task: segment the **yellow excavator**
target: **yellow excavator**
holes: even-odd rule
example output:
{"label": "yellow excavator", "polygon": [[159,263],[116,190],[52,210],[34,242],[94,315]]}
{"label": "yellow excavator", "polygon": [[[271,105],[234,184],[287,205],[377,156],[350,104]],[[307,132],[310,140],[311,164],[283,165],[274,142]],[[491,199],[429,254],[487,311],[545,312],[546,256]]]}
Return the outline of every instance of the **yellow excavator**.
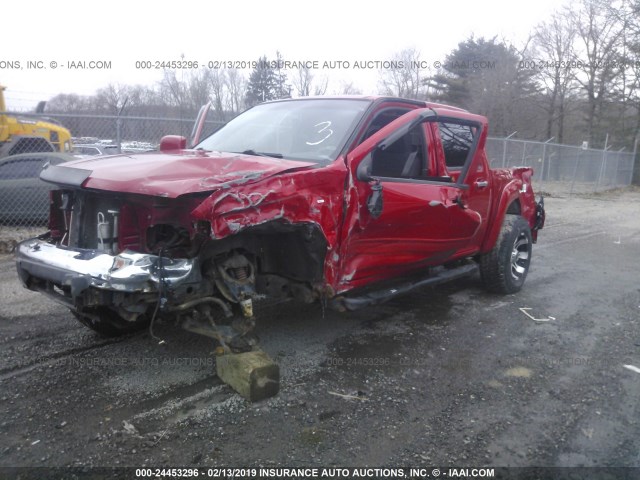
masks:
{"label": "yellow excavator", "polygon": [[[38,116],[9,114],[6,109],[4,94],[5,87],[0,84],[0,157],[21,153],[38,152],[70,152],[72,147],[70,131],[54,120],[38,118]],[[41,101],[35,113],[42,113],[45,104]]]}

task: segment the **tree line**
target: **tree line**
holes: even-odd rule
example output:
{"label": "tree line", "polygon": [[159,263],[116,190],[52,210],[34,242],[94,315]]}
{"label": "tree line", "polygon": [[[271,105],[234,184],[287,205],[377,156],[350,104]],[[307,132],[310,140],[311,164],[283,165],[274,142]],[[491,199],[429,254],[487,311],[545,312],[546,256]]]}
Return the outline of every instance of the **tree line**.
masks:
{"label": "tree line", "polygon": [[[580,0],[558,10],[533,30],[523,45],[516,45],[505,39],[469,37],[460,42],[437,66],[420,60],[423,53],[411,47],[395,53],[389,63],[392,67],[377,70],[378,92],[367,92],[433,101],[453,105],[489,117],[491,136],[506,136],[517,132],[517,138],[571,144],[588,143],[590,147],[633,148],[640,126],[640,0]],[[284,69],[283,55],[278,51],[274,62],[263,55],[251,73],[234,69],[179,71],[165,70],[161,81],[152,86],[109,85],[88,97],[61,93],[50,100],[46,110],[51,113],[76,113],[179,118],[194,118],[201,106],[211,100],[215,120],[224,122],[251,106],[268,100],[315,95],[364,93],[353,83],[331,84],[331,78],[311,68]]]}

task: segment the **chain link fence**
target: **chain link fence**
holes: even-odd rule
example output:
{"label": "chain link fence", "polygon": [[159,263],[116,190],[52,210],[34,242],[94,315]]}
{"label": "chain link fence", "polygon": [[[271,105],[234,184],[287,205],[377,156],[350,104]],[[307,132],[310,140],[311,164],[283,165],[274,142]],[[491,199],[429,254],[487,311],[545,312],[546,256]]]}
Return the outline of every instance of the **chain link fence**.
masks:
{"label": "chain link fence", "polygon": [[[120,153],[134,153],[157,150],[161,137],[167,134],[175,134],[190,137],[194,122],[191,118],[166,118],[56,114],[49,114],[46,119],[19,114],[24,126],[33,125],[32,135],[19,136],[10,147],[0,147],[0,229],[20,227],[43,227],[48,217],[48,192],[52,186],[39,180],[39,172],[46,163],[56,164],[75,159]],[[513,139],[488,138],[486,149],[492,167],[530,166],[534,168],[534,191],[555,195],[595,192],[630,185],[633,175],[634,153],[585,149],[578,147]],[[203,136],[207,136],[220,126],[223,122],[207,122]],[[40,134],[33,133],[39,128]]]}
{"label": "chain link fence", "polygon": [[[18,131],[11,139],[0,146],[0,230],[13,231],[19,227],[38,227],[40,231],[46,224],[49,212],[49,192],[54,186],[41,181],[38,176],[46,163],[57,164],[72,160],[85,159],[100,155],[109,155],[121,153],[130,154],[158,150],[160,141],[164,135],[175,134],[190,138],[194,124],[193,118],[166,118],[65,114],[49,114],[45,117],[21,113],[8,115],[18,121],[11,127]],[[201,138],[206,137],[221,126],[223,122],[207,121]]]}
{"label": "chain link fence", "polygon": [[635,156],[635,152],[600,150],[558,144],[511,139],[489,138],[486,145],[486,152],[492,168],[523,166],[533,167],[534,171],[533,181],[534,190],[557,196],[598,192],[630,185],[632,181]]}

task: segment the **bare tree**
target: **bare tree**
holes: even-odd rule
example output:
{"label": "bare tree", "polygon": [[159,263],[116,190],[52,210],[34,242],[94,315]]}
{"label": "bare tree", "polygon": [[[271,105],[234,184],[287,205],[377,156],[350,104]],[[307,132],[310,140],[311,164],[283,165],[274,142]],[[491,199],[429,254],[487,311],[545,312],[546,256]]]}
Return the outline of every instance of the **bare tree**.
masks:
{"label": "bare tree", "polygon": [[318,79],[319,81],[315,83],[313,90],[313,94],[316,96],[322,96],[326,94],[328,88],[329,82],[329,78],[325,75],[324,75]]}
{"label": "bare tree", "polygon": [[579,72],[577,79],[586,95],[587,106],[586,119],[589,142],[595,141],[596,132],[600,133],[599,137],[604,137],[599,130],[603,117],[603,108],[613,89],[615,82],[619,80],[620,72],[618,65],[623,29],[621,24],[613,13],[612,3],[604,0],[581,0],[578,8],[572,8],[571,16],[578,40],[577,53]]}
{"label": "bare tree", "polygon": [[353,82],[348,82],[342,81],[339,89],[334,94],[341,95],[362,95],[362,90],[355,86]]}
{"label": "bare tree", "polygon": [[297,69],[293,75],[292,82],[298,96],[308,96],[313,95],[317,96],[326,94],[328,86],[328,78],[324,76],[320,78],[319,82],[315,82],[316,76],[312,73],[311,69],[305,66],[305,67]]}
{"label": "bare tree", "polygon": [[99,109],[113,115],[118,115],[120,111],[125,105],[129,96],[130,87],[126,85],[116,84],[108,84],[105,88],[99,89],[96,93],[95,99],[96,105]]}
{"label": "bare tree", "polygon": [[618,129],[625,141],[632,143],[640,132],[640,0],[623,0],[621,6],[611,12],[617,17],[622,29],[620,60],[620,76],[616,91],[618,97],[618,112],[616,116]]}
{"label": "bare tree", "polygon": [[225,112],[225,105],[228,103],[227,98],[227,76],[225,70],[211,70],[208,72],[208,76],[210,91],[210,97],[213,104],[213,108],[217,113],[218,119],[223,121],[226,119]]}
{"label": "bare tree", "polygon": [[209,70],[196,70],[187,74],[186,81],[187,82],[186,89],[186,98],[191,111],[196,112],[209,101],[210,93]]}
{"label": "bare tree", "polygon": [[158,93],[154,88],[141,85],[135,85],[129,89],[129,104],[131,111],[140,116],[151,116],[165,113],[164,112],[165,107],[162,103]]}
{"label": "bare tree", "polygon": [[379,70],[381,93],[400,97],[417,99],[426,98],[425,86],[427,85],[425,81],[425,69],[420,68],[420,54],[415,48],[407,48],[393,55],[390,61],[392,68],[383,68]]}
{"label": "bare tree", "polygon": [[73,94],[59,94],[50,99],[47,103],[47,112],[64,113],[76,113],[84,111],[89,108],[90,100],[89,98],[71,93]]}
{"label": "bare tree", "polygon": [[576,38],[575,25],[571,21],[567,11],[554,13],[548,21],[542,23],[535,29],[533,37],[533,45],[537,55],[533,61],[539,66],[545,68],[537,68],[535,77],[545,88],[545,96],[544,108],[547,116],[546,127],[546,137],[550,138],[555,135],[557,142],[562,143],[564,136],[565,119],[567,108],[567,102],[571,89],[575,88],[576,81],[574,63],[575,56],[574,45]]}
{"label": "bare tree", "polygon": [[169,105],[176,106],[182,108],[185,104],[187,95],[185,85],[177,78],[177,74],[175,70],[164,70],[162,79],[160,82],[160,94],[162,101]]}
{"label": "bare tree", "polygon": [[234,69],[228,69],[226,72],[226,78],[228,93],[227,103],[226,107],[232,116],[234,116],[241,112],[244,108],[244,98],[247,86],[247,80],[240,70]]}
{"label": "bare tree", "polygon": [[312,83],[314,76],[311,71],[311,69],[306,66],[305,67],[297,69],[294,73],[292,80],[293,85],[296,91],[297,95],[302,97],[311,95],[311,91]]}

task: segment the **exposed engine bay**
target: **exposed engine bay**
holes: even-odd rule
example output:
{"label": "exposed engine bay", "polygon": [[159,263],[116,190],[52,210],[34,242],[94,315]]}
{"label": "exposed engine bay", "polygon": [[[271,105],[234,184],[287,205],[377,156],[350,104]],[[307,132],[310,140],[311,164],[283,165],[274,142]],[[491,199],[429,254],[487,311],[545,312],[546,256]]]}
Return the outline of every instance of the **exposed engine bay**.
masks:
{"label": "exposed engine bay", "polygon": [[[26,278],[29,288],[44,291],[73,310],[78,317],[90,317],[107,308],[132,325],[152,321],[158,315],[172,315],[187,329],[214,336],[224,349],[248,351],[255,342],[250,335],[254,325],[252,301],[263,296],[285,299],[292,298],[309,302],[319,297],[326,243],[318,228],[311,224],[295,225],[274,221],[248,228],[237,235],[219,240],[212,239],[209,222],[186,219],[184,212],[192,210],[202,200],[198,197],[171,199],[130,195],[114,195],[73,190],[52,191],[50,233],[38,243],[28,247],[47,257],[47,263],[61,271],[57,278],[42,279],[32,275]],[[71,279],[64,271],[75,271],[84,274]]]}

